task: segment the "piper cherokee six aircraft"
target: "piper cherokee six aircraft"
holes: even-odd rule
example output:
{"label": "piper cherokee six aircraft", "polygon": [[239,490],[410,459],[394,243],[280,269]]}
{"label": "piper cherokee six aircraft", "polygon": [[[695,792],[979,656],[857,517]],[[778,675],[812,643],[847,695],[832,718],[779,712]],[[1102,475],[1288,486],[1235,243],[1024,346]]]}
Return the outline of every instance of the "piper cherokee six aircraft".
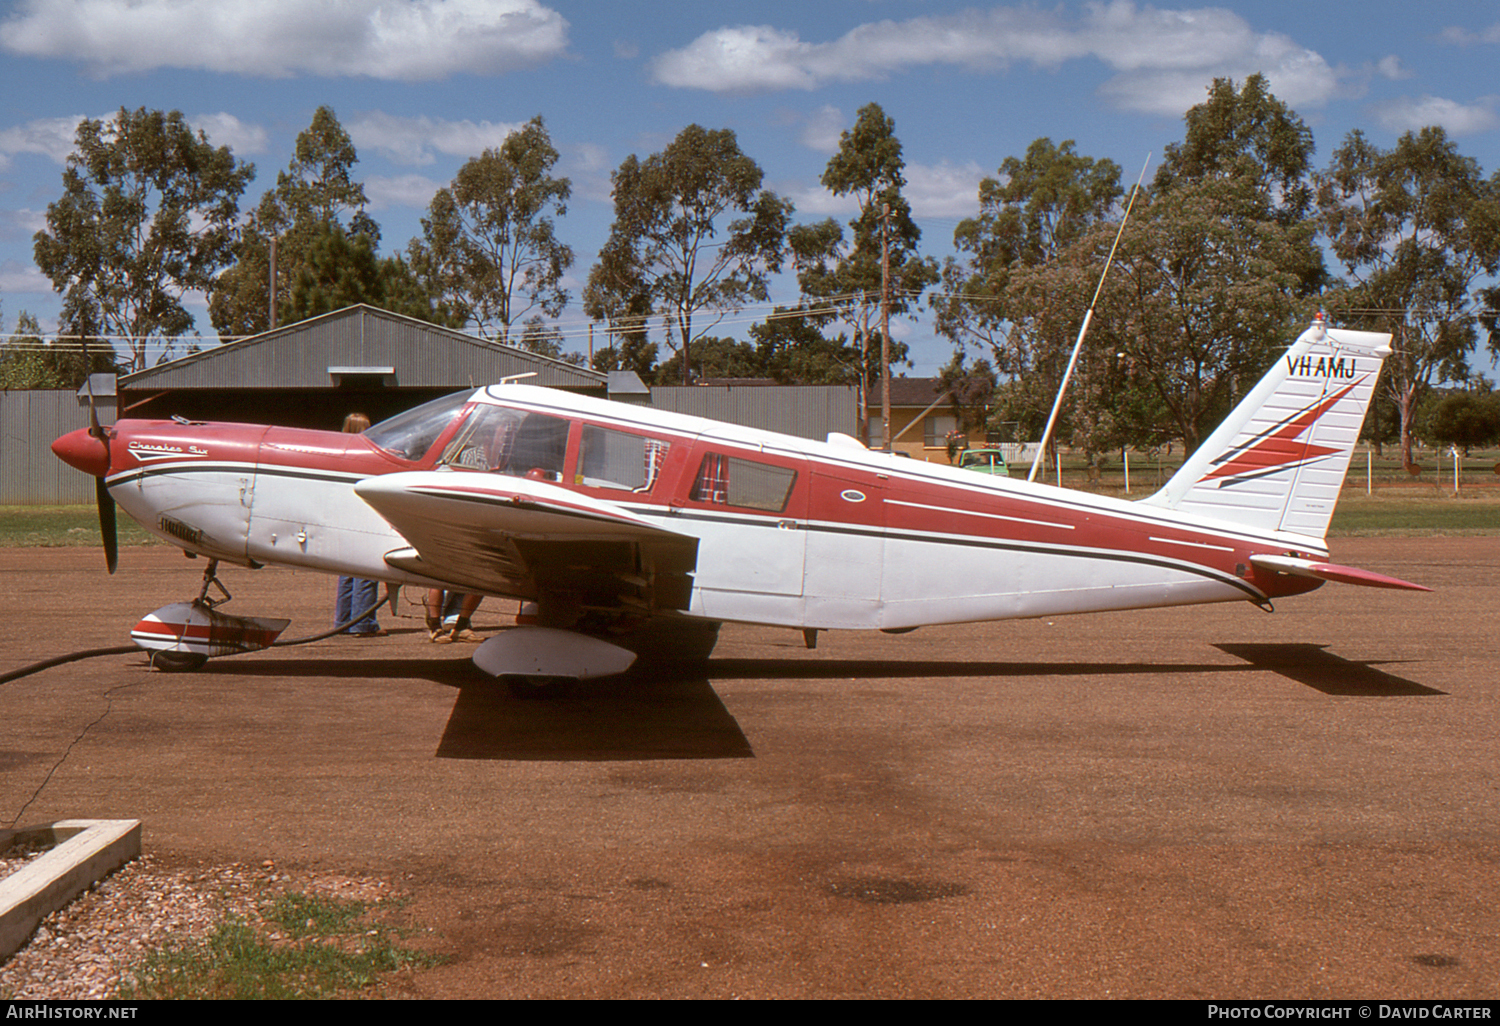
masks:
{"label": "piper cherokee six aircraft", "polygon": [[211,560],[193,617],[157,616],[167,626],[135,632],[142,646],[197,657],[263,646],[275,625],[220,615],[205,600],[217,563],[285,566],[536,602],[538,623],[503,631],[476,650],[476,664],[519,685],[620,673],[647,651],[706,659],[722,622],[899,632],[926,625],[1240,600],[1261,605],[1332,582],[1427,591],[1402,580],[1329,562],[1324,537],[1391,336],[1326,328],[1319,318],[1157,494],[1132,502],[894,457],[837,434],[818,442],[520,384],[495,385],[433,401],[356,434],[236,424],[133,420],[71,432],[52,445],[59,458],[100,480],[101,520],[110,497],[155,535]]}

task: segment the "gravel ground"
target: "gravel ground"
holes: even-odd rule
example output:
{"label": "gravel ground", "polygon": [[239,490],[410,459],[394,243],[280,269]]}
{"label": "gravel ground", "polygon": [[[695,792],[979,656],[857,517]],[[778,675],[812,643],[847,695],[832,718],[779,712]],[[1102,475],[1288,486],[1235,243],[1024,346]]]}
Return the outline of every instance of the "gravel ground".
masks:
{"label": "gravel ground", "polygon": [[[523,700],[477,675],[458,646],[431,646],[418,620],[388,617],[386,639],[338,639],[217,662],[202,674],[155,674],[135,655],[72,663],[0,687],[0,818],[22,827],[77,817],[140,819],[147,858],[74,906],[0,973],[0,997],[90,995],[142,951],[195,930],[280,888],[397,883],[404,901],[381,917],[421,926],[417,946],[443,961],[392,979],[377,994],[421,998],[821,997],[1491,999],[1500,989],[1500,782],[1494,755],[1500,712],[1500,538],[1339,539],[1335,559],[1433,586],[1431,595],[1330,586],[1265,614],[1244,604],[936,628],[905,636],[829,632],[809,651],[798,632],[729,627],[704,678],[596,684],[545,702]],[[203,567],[167,550],[129,550],[113,578],[87,550],[0,550],[0,673],[67,651],[115,644],[143,611],[197,592]],[[315,574],[236,571],[234,611],[291,616],[300,635],[329,623],[334,583]],[[496,631],[513,610],[486,603],[476,626]],[[118,912],[90,911],[118,889]]]}
{"label": "gravel ground", "polygon": [[[276,934],[258,915],[264,900],[283,890],[375,903],[390,897],[393,889],[384,881],[334,876],[293,876],[268,863],[257,866],[171,867],[147,854],[130,863],[45,920],[27,945],[0,966],[0,999],[95,1000],[112,998],[132,967],[154,949],[203,939],[225,916],[237,916],[265,928],[269,937]],[[0,862],[0,873],[14,872],[25,859],[13,858]]]}

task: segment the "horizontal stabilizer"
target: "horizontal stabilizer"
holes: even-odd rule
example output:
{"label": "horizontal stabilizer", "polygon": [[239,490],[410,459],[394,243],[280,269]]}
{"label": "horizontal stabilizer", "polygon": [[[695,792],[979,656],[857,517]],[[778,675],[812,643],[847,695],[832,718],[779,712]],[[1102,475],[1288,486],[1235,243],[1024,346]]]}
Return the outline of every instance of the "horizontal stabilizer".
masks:
{"label": "horizontal stabilizer", "polygon": [[1250,562],[1255,566],[1277,572],[1334,582],[1370,587],[1421,591],[1428,592],[1430,588],[1385,575],[1352,567],[1287,556],[1251,555]]}

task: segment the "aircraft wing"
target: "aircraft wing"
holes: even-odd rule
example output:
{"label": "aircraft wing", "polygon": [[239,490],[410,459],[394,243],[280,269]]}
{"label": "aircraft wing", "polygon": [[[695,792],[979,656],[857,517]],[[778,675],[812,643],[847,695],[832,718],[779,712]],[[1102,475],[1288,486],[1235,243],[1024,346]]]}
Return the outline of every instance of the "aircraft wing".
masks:
{"label": "aircraft wing", "polygon": [[420,471],[370,477],[357,484],[354,490],[407,540],[411,547],[386,553],[387,564],[477,592],[534,598],[548,591],[578,596],[585,606],[636,608],[641,611],[688,608],[698,539],[666,530],[618,504],[581,495],[545,481],[463,471]]}

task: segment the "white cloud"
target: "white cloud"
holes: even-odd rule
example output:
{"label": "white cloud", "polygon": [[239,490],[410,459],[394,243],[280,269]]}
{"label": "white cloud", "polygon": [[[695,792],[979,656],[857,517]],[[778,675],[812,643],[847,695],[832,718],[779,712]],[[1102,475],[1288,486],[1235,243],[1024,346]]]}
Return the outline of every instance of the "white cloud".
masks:
{"label": "white cloud", "polygon": [[837,152],[846,126],[844,115],[838,108],[831,105],[824,105],[807,117],[804,127],[799,138],[801,144],[815,151],[831,155]]}
{"label": "white cloud", "polygon": [[1000,7],[951,15],[867,23],[828,43],[805,42],[794,32],[763,26],[724,27],[701,35],[684,48],[663,53],[651,62],[652,75],[660,84],[722,92],[755,92],[794,88],[809,90],[824,84],[882,78],[917,66],[948,65],[978,70],[1003,69],[1016,61],[1051,69],[1073,60],[1092,58],[1118,73],[1102,90],[1124,108],[1179,114],[1203,99],[1203,90],[1216,76],[1240,78],[1262,71],[1278,97],[1293,105],[1318,106],[1337,88],[1336,75],[1322,57],[1280,34],[1256,32],[1242,17],[1226,9],[1164,10],[1119,0],[1087,5],[1082,18],[1026,7]]}
{"label": "white cloud", "polygon": [[0,241],[29,243],[35,233],[46,228],[46,215],[44,210],[22,209],[0,210]]}
{"label": "white cloud", "polygon": [[478,156],[486,149],[499,147],[511,133],[523,127],[522,123],[502,123],[442,120],[425,117],[399,117],[376,111],[359,116],[345,127],[357,148],[378,150],[397,163],[426,166],[435,160],[434,151],[465,158]]}
{"label": "white cloud", "polygon": [[1500,98],[1487,97],[1474,104],[1465,105],[1449,99],[1427,95],[1420,97],[1409,97],[1374,105],[1373,110],[1379,123],[1391,132],[1402,133],[1438,125],[1451,135],[1458,136],[1489,131],[1500,126],[1500,118],[1497,114]]}
{"label": "white cloud", "polygon": [[1381,77],[1391,81],[1404,80],[1412,77],[1412,73],[1407,69],[1399,56],[1395,55],[1389,55],[1376,63],[1374,67],[1375,73]]}
{"label": "white cloud", "polygon": [[446,185],[423,176],[415,174],[389,177],[376,176],[365,179],[363,186],[372,209],[381,210],[396,208],[409,208],[425,210],[438,190]]}
{"label": "white cloud", "polygon": [[[7,295],[26,294],[49,294],[53,292],[51,283],[33,264],[24,264],[19,261],[7,259],[0,263],[0,292]],[[11,311],[12,315],[18,315],[20,307]]]}
{"label": "white cloud", "polygon": [[1460,27],[1452,26],[1445,28],[1440,34],[1439,38],[1444,42],[1455,45],[1467,46],[1469,45],[1500,42],[1500,22],[1478,32],[1474,32]]}
{"label": "white cloud", "polygon": [[220,113],[189,116],[188,121],[195,130],[202,131],[215,147],[228,146],[236,156],[267,152],[269,148],[267,132],[263,127],[244,123],[232,114]]}
{"label": "white cloud", "polygon": [[747,92],[789,88],[813,89],[819,82],[819,77],[808,66],[817,47],[800,42],[793,33],[782,33],[768,26],[740,26],[719,29],[701,36],[682,50],[670,51],[651,61],[653,76],[663,84],[722,92]]}
{"label": "white cloud", "polygon": [[[978,211],[978,185],[987,173],[976,162],[970,161],[959,166],[945,162],[934,165],[907,164],[903,170],[907,185],[902,190],[916,218],[961,218],[975,215]],[[787,182],[776,184],[777,192],[794,202],[797,215],[808,218],[832,217],[846,222],[858,214],[858,199],[852,195],[836,196],[820,184]]]}
{"label": "white cloud", "polygon": [[904,193],[911,206],[914,218],[962,218],[978,215],[978,187],[987,172],[975,162],[970,161],[960,165],[952,165],[946,162],[935,165],[908,164],[905,170],[907,182]]}
{"label": "white cloud", "polygon": [[837,197],[819,183],[808,183],[804,181],[776,183],[775,192],[792,201],[799,219],[820,219],[831,216],[841,220],[850,219],[858,213],[858,200],[851,195]]}
{"label": "white cloud", "polygon": [[[61,166],[74,151],[78,124],[86,118],[83,114],[31,121],[16,127],[0,130],[0,169],[8,168],[14,155],[25,153],[40,155]],[[262,127],[245,124],[228,113],[193,115],[188,120],[193,129],[203,131],[215,146],[228,145],[237,156],[252,153],[265,152],[268,148],[267,133]],[[112,112],[101,116],[97,120],[110,121],[116,115]]]}
{"label": "white cloud", "polygon": [[169,67],[272,77],[297,75],[358,76],[407,81],[444,79],[456,73],[497,74],[532,66],[560,55],[566,48],[568,23],[560,14],[535,0],[344,0],[338,3],[311,3],[299,0],[21,0],[17,12],[0,25],[0,47],[20,55],[78,60],[99,76]]}
{"label": "white cloud", "polygon": [[84,114],[36,120],[17,127],[0,130],[0,169],[8,167],[11,159],[15,154],[28,153],[44,156],[59,165],[64,164],[74,148],[77,127],[85,118]]}

